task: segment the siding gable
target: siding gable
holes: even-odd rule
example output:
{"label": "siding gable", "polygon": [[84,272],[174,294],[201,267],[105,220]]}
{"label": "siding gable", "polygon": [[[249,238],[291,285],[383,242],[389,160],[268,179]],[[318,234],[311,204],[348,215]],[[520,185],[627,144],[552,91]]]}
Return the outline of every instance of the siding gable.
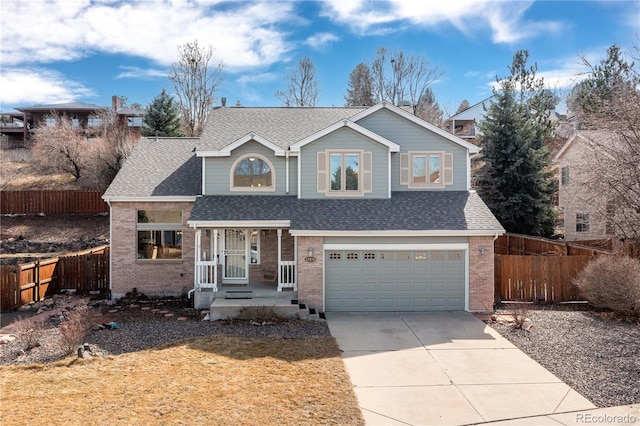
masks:
{"label": "siding gable", "polygon": [[404,191],[408,190],[410,168],[408,152],[412,151],[423,152],[444,152],[442,171],[445,186],[444,190],[468,190],[468,152],[466,148],[444,137],[418,125],[397,114],[385,109],[382,109],[357,121],[358,124],[394,142],[400,146],[400,153],[392,153],[391,165],[392,191]]}
{"label": "siding gable", "polygon": [[[286,158],[281,156],[275,156],[273,151],[258,142],[250,141],[234,149],[229,157],[204,157],[204,182],[203,195],[225,195],[232,194],[239,195],[243,194],[248,195],[253,193],[251,191],[233,192],[230,190],[231,182],[232,166],[240,157],[250,154],[257,154],[266,158],[273,166],[274,170],[272,171],[275,185],[275,192],[255,192],[256,194],[269,195],[286,195]],[[297,187],[296,171],[297,169],[297,161],[296,157],[290,157],[289,174],[289,194],[295,194]]]}
{"label": "siding gable", "polygon": [[350,195],[368,198],[388,198],[389,187],[388,172],[389,148],[351,129],[344,127],[302,147],[300,151],[300,198],[320,198],[342,196],[347,198],[350,194],[342,194],[330,193],[329,181],[331,177],[329,152],[357,152],[361,154],[359,167],[361,191],[359,195]]}

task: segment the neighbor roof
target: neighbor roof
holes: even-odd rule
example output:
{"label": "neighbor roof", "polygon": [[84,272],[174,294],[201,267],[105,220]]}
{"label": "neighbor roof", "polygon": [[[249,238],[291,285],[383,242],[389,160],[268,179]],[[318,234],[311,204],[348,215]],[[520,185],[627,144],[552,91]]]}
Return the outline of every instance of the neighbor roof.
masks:
{"label": "neighbor roof", "polygon": [[70,103],[66,103],[43,105],[36,105],[29,107],[20,107],[15,109],[22,112],[52,111],[53,110],[63,110],[70,111],[68,110],[83,111],[92,111],[106,109],[108,108],[106,107],[88,103],[80,102],[72,102]]}
{"label": "neighbor roof", "polygon": [[195,196],[201,193],[201,159],[196,157],[193,150],[198,145],[198,138],[141,138],[132,153],[103,196],[104,199],[123,198],[139,199],[149,197],[168,197]]}
{"label": "neighbor roof", "polygon": [[257,195],[225,196],[206,196],[197,198],[188,223],[215,225],[216,221],[225,222],[290,221],[290,231],[459,231],[463,233],[503,233],[504,230],[487,206],[475,192],[461,191],[404,191],[392,193],[391,199],[299,199],[295,196],[265,196]]}

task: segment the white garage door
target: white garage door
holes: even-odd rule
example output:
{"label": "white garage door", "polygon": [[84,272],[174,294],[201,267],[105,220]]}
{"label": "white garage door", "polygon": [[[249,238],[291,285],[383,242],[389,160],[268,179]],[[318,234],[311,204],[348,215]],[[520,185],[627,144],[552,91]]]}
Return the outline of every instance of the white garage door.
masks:
{"label": "white garage door", "polygon": [[325,311],[419,311],[442,310],[465,310],[465,250],[416,250],[396,251],[374,250],[326,250],[325,255]]}

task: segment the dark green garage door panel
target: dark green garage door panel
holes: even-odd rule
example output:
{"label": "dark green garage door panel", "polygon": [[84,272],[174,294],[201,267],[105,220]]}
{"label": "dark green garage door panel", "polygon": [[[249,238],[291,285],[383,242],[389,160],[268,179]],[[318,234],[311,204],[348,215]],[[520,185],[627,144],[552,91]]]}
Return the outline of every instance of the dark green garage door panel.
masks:
{"label": "dark green garage door panel", "polygon": [[326,268],[325,273],[325,311],[419,311],[442,310],[465,310],[465,271],[464,250],[446,251],[390,251],[360,250],[330,250],[325,253]]}

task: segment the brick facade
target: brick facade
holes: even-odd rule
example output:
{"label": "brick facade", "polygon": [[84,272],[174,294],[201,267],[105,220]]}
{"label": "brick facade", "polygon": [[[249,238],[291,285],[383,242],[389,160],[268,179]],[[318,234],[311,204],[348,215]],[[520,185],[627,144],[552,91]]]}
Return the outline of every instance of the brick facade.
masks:
{"label": "brick facade", "polygon": [[[112,229],[111,242],[111,291],[113,297],[121,297],[134,288],[147,295],[179,295],[193,288],[195,253],[195,232],[187,223],[193,203],[131,203],[113,202],[111,210]],[[181,210],[183,226],[182,245],[182,260],[137,260],[137,234],[136,230],[137,210],[151,210]],[[493,236],[469,237],[469,311],[488,311],[493,308],[494,298],[494,249]],[[324,308],[324,254],[322,237],[298,237],[298,299],[310,307],[322,312]],[[277,271],[277,230],[260,230],[260,264],[249,266],[250,283],[261,282],[263,273],[269,271]],[[294,239],[286,229],[282,232],[282,252],[283,260],[294,260]],[[203,234],[202,247],[209,247],[210,232],[208,237]],[[315,261],[309,262],[307,258],[311,247]]]}
{"label": "brick facade", "polygon": [[490,236],[471,236],[469,239],[469,311],[474,311],[487,312],[493,310],[494,298],[494,239]]}
{"label": "brick facade", "polygon": [[[193,289],[194,275],[195,232],[186,224],[194,203],[135,203],[113,202],[111,206],[111,289],[112,297],[118,298],[123,296],[134,288],[147,295],[180,295],[186,290]],[[183,231],[182,240],[182,260],[137,260],[137,234],[136,230],[138,210],[182,210]]]}
{"label": "brick facade", "polygon": [[[324,293],[323,289],[324,263],[323,237],[298,237],[298,257],[297,261],[298,269],[298,297],[300,302],[307,304],[308,307],[313,308],[320,312],[324,312]],[[310,247],[313,251],[314,262],[310,262],[304,259],[308,257]]]}

